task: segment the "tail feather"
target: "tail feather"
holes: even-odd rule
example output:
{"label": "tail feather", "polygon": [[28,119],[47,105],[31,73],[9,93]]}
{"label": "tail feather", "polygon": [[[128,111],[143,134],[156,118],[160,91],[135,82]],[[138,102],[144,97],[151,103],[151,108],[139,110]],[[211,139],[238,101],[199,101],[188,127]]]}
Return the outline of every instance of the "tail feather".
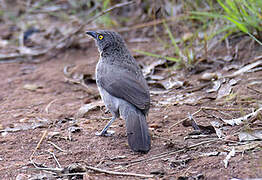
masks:
{"label": "tail feather", "polygon": [[126,122],[126,128],[128,140],[128,143],[132,150],[134,151],[146,153],[150,150],[151,146],[151,141],[146,120],[146,116],[142,111],[138,109],[134,106],[130,104],[126,104],[120,108],[120,114]]}

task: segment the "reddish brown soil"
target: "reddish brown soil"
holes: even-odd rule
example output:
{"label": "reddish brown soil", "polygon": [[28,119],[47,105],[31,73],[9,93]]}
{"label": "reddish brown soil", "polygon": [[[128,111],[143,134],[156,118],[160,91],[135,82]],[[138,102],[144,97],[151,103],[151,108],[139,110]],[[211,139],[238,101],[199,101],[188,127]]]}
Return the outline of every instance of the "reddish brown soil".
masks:
{"label": "reddish brown soil", "polygon": [[[169,127],[180,120],[195,112],[202,106],[227,107],[228,103],[222,103],[215,100],[206,99],[202,102],[195,105],[189,105],[185,104],[179,105],[159,106],[157,102],[178,93],[182,93],[186,89],[197,85],[197,79],[199,75],[187,75],[189,86],[181,89],[175,89],[164,95],[152,95],[152,104],[149,115],[148,120],[152,137],[152,150],[147,154],[140,154],[132,152],[127,144],[124,120],[116,120],[111,128],[116,133],[110,137],[95,137],[95,132],[102,129],[107,121],[102,117],[110,117],[103,108],[90,111],[85,118],[75,118],[75,114],[83,104],[98,100],[96,86],[93,82],[87,85],[95,90],[88,92],[80,85],[66,82],[63,73],[64,66],[69,64],[86,65],[80,69],[93,75],[98,56],[96,49],[93,44],[85,51],[69,50],[50,60],[34,63],[30,62],[0,64],[0,121],[1,129],[17,127],[29,127],[29,129],[6,133],[2,133],[0,137],[0,179],[14,179],[18,177],[22,179],[28,179],[37,175],[48,176],[50,180],[53,176],[43,171],[29,169],[34,167],[30,161],[31,155],[36,148],[33,160],[39,165],[51,168],[58,167],[50,151],[54,153],[63,168],[77,163],[83,166],[88,165],[108,170],[146,174],[157,173],[156,178],[173,179],[186,176],[193,177],[202,174],[205,179],[255,178],[262,177],[262,154],[261,147],[246,151],[242,153],[238,153],[229,160],[229,165],[225,169],[223,161],[227,154],[221,154],[217,156],[199,156],[205,152],[225,152],[222,146],[230,146],[230,142],[218,141],[211,143],[205,143],[196,147],[152,160],[144,161],[127,167],[118,165],[117,162],[126,162],[143,158],[149,158],[161,153],[175,151],[185,147],[205,141],[204,138],[184,140],[184,137],[194,130],[190,127],[185,127],[180,123],[169,131]],[[261,100],[262,95],[246,88],[245,83],[248,78],[261,77],[262,71],[241,76],[242,81],[232,90],[238,92],[238,96],[243,95]],[[120,176],[88,171],[85,179],[135,179],[130,176]],[[209,125],[214,118],[202,113],[195,118],[200,125]],[[32,91],[23,88],[27,84],[36,84],[42,87]],[[71,140],[69,136],[69,128],[75,125],[81,128],[79,132],[71,133]],[[32,124],[44,122],[42,126],[33,129]],[[46,130],[47,134],[37,149],[37,145]],[[248,104],[239,104],[234,107],[242,107],[244,112]],[[49,141],[62,148],[64,152],[57,150]],[[228,134],[233,134],[234,128],[228,126]],[[175,161],[189,159],[189,161],[183,162]],[[236,117],[241,115],[228,112]],[[207,139],[216,135],[212,133]],[[113,160],[121,156],[125,158]],[[57,135],[51,136],[56,131]],[[143,57],[138,59],[144,61]]]}

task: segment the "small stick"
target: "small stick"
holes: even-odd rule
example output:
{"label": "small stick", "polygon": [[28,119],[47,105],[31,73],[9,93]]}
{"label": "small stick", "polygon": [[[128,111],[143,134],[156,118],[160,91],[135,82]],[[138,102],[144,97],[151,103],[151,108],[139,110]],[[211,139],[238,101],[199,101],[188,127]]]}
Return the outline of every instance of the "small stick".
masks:
{"label": "small stick", "polygon": [[60,147],[53,143],[54,142],[49,141],[48,143],[52,145],[57,149],[63,152],[64,152],[66,151],[60,148]]}
{"label": "small stick", "polygon": [[178,16],[166,18],[161,19],[157,20],[153,20],[145,23],[133,25],[130,27],[125,27],[118,30],[118,32],[125,32],[129,31],[143,28],[151,26],[156,26],[154,25],[162,24],[164,22],[173,21],[177,20],[183,16],[181,15],[180,17],[178,14]]}
{"label": "small stick", "polygon": [[217,111],[221,110],[228,111],[240,111],[240,109],[234,108],[223,108],[209,107],[201,107],[201,109],[209,110],[213,110]]}
{"label": "small stick", "polygon": [[175,126],[179,124],[188,119],[189,119],[190,116],[192,117],[193,116],[200,112],[202,109],[201,107],[199,110],[195,112],[189,116],[188,116],[185,118],[177,122],[169,127],[169,131]]}
{"label": "small stick", "polygon": [[[155,176],[153,175],[138,174],[134,173],[126,172],[121,172],[106,170],[90,166],[87,166],[84,168],[88,169],[102,173],[104,173],[114,175],[129,176],[133,176],[145,178],[152,178]],[[59,176],[76,175],[85,175],[86,173],[87,172],[77,173],[61,174],[61,172],[65,169],[61,168],[43,168],[38,167],[34,168],[30,168],[32,169],[48,171],[54,172],[58,174],[59,174]]]}
{"label": "small stick", "polygon": [[48,151],[53,157],[55,160],[59,168],[61,168],[61,166],[58,160],[53,152],[49,151]]}
{"label": "small stick", "polygon": [[155,176],[153,175],[137,174],[135,173],[125,172],[121,172],[113,171],[105,170],[98,168],[90,166],[86,166],[86,168],[92,170],[103,173],[114,175],[130,176],[133,176],[145,178],[152,178]]}
{"label": "small stick", "polygon": [[42,142],[47,134],[47,130],[46,129],[43,133],[43,134],[36,147],[30,157],[31,162],[36,151],[40,146]]}
{"label": "small stick", "polygon": [[65,169],[61,168],[46,168],[40,167],[36,167],[34,168],[28,168],[28,170],[41,170],[50,172],[59,173],[60,173]]}
{"label": "small stick", "polygon": [[248,85],[247,88],[254,91],[255,92],[259,94],[262,94],[262,91],[255,89],[252,87]]}
{"label": "small stick", "polygon": [[45,110],[47,114],[49,113],[49,109],[52,104],[59,99],[54,99],[56,100],[53,100],[46,106]]}

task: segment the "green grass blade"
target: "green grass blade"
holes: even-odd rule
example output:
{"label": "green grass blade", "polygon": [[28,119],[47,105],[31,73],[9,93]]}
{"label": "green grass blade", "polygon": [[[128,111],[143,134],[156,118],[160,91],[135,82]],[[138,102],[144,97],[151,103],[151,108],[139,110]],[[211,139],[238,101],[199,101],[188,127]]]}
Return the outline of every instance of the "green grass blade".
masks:
{"label": "green grass blade", "polygon": [[247,34],[259,44],[262,46],[262,42],[260,41],[254,36],[248,32]]}
{"label": "green grass blade", "polygon": [[173,57],[165,56],[160,55],[144,51],[138,50],[134,49],[136,50],[132,50],[135,52],[148,56],[159,58],[165,59],[171,61],[179,62],[182,60]]}
{"label": "green grass blade", "polygon": [[171,31],[170,30],[170,29],[166,23],[167,22],[163,22],[163,24],[167,31],[170,39],[172,43],[176,54],[179,55],[181,54],[181,52],[178,46],[177,45],[177,44],[173,35]]}
{"label": "green grass blade", "polygon": [[248,30],[246,26],[242,23],[240,23],[236,20],[228,16],[226,16],[224,17],[233,23],[242,31],[246,33],[248,33]]}
{"label": "green grass blade", "polygon": [[225,16],[215,13],[207,12],[203,12],[191,11],[190,13],[194,15],[207,16],[205,17],[216,18],[222,18]]}

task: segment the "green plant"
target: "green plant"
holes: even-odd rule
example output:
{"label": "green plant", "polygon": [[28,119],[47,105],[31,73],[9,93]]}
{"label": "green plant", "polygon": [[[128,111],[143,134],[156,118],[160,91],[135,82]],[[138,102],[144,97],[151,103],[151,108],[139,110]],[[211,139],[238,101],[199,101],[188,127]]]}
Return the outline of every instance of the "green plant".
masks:
{"label": "green plant", "polygon": [[[195,60],[194,50],[181,39],[182,40],[177,41],[173,35],[170,29],[165,21],[163,21],[164,28],[166,29],[168,36],[171,42],[172,46],[169,45],[169,44],[157,37],[158,39],[165,49],[171,49],[173,53],[174,56],[176,56],[177,57],[166,56],[161,55],[149,52],[142,51],[138,50],[134,50],[134,51],[144,55],[158,58],[162,58],[167,60],[176,62],[177,63],[176,66],[179,67],[181,66],[186,67],[191,67],[193,63]],[[180,49],[177,43],[183,43],[184,47],[183,49]]]}
{"label": "green plant", "polygon": [[[262,2],[261,0],[227,0],[221,1],[223,0],[217,0],[218,4],[222,7],[223,11],[224,12],[218,13],[214,11],[214,10],[210,12],[196,12],[198,11],[191,12],[192,14],[191,18],[197,18],[197,16],[205,16],[210,18],[221,19],[227,20],[231,24],[225,26],[223,29],[225,32],[229,32],[231,33],[239,31],[241,31],[247,34],[252,38],[258,43],[262,46],[261,38],[262,40],[262,18],[261,14]],[[258,40],[256,37],[254,34],[257,34]]]}

